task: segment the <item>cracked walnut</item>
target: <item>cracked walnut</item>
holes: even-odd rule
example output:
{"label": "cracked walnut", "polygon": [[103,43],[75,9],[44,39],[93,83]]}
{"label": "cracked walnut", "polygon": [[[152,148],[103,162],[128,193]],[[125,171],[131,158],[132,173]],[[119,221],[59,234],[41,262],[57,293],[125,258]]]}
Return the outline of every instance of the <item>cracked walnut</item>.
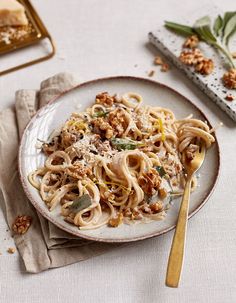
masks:
{"label": "cracked walnut", "polygon": [[31,225],[32,221],[32,218],[30,216],[24,215],[18,215],[12,225],[12,230],[17,234],[25,234],[28,230]]}

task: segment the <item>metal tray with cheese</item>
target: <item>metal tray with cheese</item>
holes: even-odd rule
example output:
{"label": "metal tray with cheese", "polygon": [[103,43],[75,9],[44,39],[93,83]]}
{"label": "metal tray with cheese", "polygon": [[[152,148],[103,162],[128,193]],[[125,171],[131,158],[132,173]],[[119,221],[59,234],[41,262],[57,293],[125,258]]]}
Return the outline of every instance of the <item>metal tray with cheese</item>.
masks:
{"label": "metal tray with cheese", "polygon": [[[21,68],[37,63],[41,62],[50,58],[55,54],[55,46],[53,41],[49,33],[36,11],[32,5],[29,0],[17,0],[24,7],[25,11],[25,15],[27,19],[28,24],[17,26],[4,25],[0,26],[0,56],[5,55],[9,53],[28,46],[38,43],[44,39],[48,39],[50,44],[51,48],[50,52],[43,56],[13,67],[4,70],[0,70],[0,76],[7,73],[12,72]],[[10,7],[8,10],[12,9]]]}

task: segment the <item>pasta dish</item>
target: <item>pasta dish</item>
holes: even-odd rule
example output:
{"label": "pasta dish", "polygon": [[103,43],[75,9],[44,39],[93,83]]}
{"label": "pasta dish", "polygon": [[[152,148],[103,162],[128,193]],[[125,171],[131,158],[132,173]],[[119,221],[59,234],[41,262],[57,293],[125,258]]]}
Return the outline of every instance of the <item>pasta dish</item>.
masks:
{"label": "pasta dish", "polygon": [[[127,93],[121,96],[113,95],[104,92],[98,94],[93,105],[80,113],[72,113],[70,117],[59,130],[54,131],[47,142],[43,142],[41,147],[45,157],[45,164],[31,173],[29,177],[30,183],[38,190],[41,197],[51,211],[57,207],[61,208],[61,214],[66,221],[75,225],[82,229],[93,229],[106,225],[116,227],[123,223],[148,222],[164,219],[172,199],[182,194],[186,176],[182,162],[183,152],[190,162],[198,148],[201,139],[208,149],[215,139],[207,123],[189,116],[178,121],[171,110],[157,106],[153,107],[142,104],[142,96],[135,93]],[[192,191],[196,188],[198,178],[194,177],[192,183]]]}

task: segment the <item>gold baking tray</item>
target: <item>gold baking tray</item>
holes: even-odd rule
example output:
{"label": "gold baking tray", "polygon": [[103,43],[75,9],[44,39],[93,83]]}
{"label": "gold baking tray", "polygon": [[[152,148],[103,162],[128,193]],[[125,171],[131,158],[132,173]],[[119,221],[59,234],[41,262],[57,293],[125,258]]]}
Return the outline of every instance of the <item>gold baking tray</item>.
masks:
{"label": "gold baking tray", "polygon": [[25,8],[26,13],[29,23],[27,26],[11,28],[9,27],[0,28],[0,35],[6,35],[6,31],[8,36],[10,32],[10,37],[6,38],[4,42],[0,40],[0,56],[20,49],[37,43],[44,39],[48,39],[51,45],[51,49],[49,53],[44,56],[34,59],[13,67],[0,71],[0,76],[20,69],[49,59],[54,56],[56,50],[55,45],[50,35],[36,11],[32,5],[29,0],[18,0]]}

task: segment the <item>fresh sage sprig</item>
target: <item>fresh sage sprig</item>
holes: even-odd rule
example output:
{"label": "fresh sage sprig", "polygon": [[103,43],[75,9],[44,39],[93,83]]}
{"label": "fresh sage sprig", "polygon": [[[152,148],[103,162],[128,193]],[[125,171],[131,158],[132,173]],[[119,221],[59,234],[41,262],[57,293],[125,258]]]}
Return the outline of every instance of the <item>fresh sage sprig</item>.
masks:
{"label": "fresh sage sprig", "polygon": [[236,31],[236,12],[226,12],[222,18],[219,14],[215,19],[213,25],[213,29],[211,25],[211,20],[209,16],[205,16],[197,20],[192,27],[190,26],[180,24],[166,21],[164,26],[171,30],[172,30],[178,34],[185,36],[190,36],[196,34],[199,39],[216,48],[226,57],[231,67],[236,68],[236,65],[233,59],[228,47],[230,39]]}

